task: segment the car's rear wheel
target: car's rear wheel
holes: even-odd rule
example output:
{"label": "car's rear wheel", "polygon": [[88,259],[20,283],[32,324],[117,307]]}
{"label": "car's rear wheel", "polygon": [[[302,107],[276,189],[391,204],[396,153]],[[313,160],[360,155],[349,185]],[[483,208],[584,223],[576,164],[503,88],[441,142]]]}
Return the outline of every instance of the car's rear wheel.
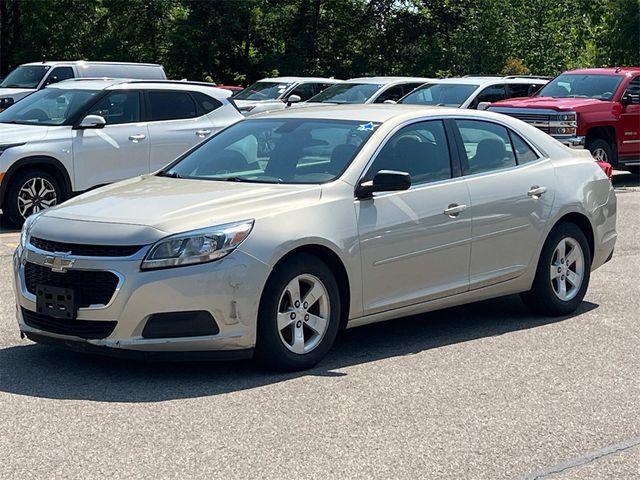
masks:
{"label": "car's rear wheel", "polygon": [[591,262],[591,255],[589,245],[583,232],[576,224],[564,222],[555,227],[549,235],[541,253],[532,289],[522,295],[524,302],[533,310],[539,313],[552,316],[567,315],[575,311],[581,303],[587,290],[590,278]]}
{"label": "car's rear wheel", "polygon": [[54,206],[62,201],[62,188],[57,179],[53,175],[43,170],[35,169],[18,172],[9,181],[11,182],[4,200],[3,209],[4,214],[8,216],[10,222],[21,225],[27,217],[44,209]]}
{"label": "car's rear wheel", "polygon": [[260,306],[257,330],[256,357],[264,366],[279,370],[292,371],[310,368],[322,359],[332,346],[336,337],[340,321],[340,297],[337,283],[331,270],[317,258],[311,255],[299,254],[286,260],[275,269],[268,281],[263,292]]}

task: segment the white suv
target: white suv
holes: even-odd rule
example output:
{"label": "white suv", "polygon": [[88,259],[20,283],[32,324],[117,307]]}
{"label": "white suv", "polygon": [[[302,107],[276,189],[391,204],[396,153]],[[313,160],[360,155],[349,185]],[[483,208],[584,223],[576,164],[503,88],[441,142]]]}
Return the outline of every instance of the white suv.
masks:
{"label": "white suv", "polygon": [[82,191],[159,169],[213,133],[244,118],[228,99],[231,93],[226,90],[185,82],[105,80],[67,80],[38,91],[0,113],[0,200],[5,218],[19,224],[32,213],[54,205]]}
{"label": "white suv", "polygon": [[417,88],[399,100],[398,103],[403,104],[436,105],[441,106],[476,109],[480,103],[491,102],[517,97],[530,97],[549,81],[550,77],[527,76],[507,76],[503,77],[479,76],[470,76],[433,80]]}

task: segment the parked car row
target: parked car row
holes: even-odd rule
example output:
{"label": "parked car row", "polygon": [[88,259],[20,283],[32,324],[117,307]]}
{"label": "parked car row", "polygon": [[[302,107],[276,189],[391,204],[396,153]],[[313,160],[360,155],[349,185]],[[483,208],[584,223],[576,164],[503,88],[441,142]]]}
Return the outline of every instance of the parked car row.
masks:
{"label": "parked car row", "polygon": [[[516,117],[532,124],[570,146],[586,147],[608,172],[607,163],[620,167],[639,168],[640,157],[640,69],[627,68],[579,70],[565,73],[550,82],[547,78],[534,76],[471,76],[443,79],[412,77],[369,77],[346,80],[309,77],[283,77],[263,79],[232,95],[233,88],[202,82],[168,81],[161,65],[94,62],[45,62],[21,65],[0,84],[0,106],[14,106],[0,114],[0,204],[5,218],[19,224],[32,213],[57,204],[81,192],[132,176],[155,171],[211,134],[248,116],[271,111],[337,105],[396,103],[406,105],[455,107],[471,109],[484,108]],[[274,148],[273,138],[261,136],[253,147],[259,154],[266,155]],[[93,79],[88,77],[108,73],[122,77],[149,77],[149,80]]]}
{"label": "parked car row", "polygon": [[[232,97],[230,90],[188,81],[77,78],[54,82],[15,102],[0,114],[0,193],[4,215],[25,223],[13,259],[19,332],[35,341],[85,351],[130,357],[195,355],[217,358],[255,357],[270,367],[287,370],[310,368],[328,353],[340,329],[518,292],[529,307],[546,315],[569,315],[580,305],[588,287],[591,272],[611,259],[616,241],[616,197],[610,180],[586,150],[569,149],[546,133],[580,135],[572,118],[557,118],[547,127],[569,129],[548,132],[512,116],[482,110],[478,107],[501,108],[501,99],[535,93],[548,80],[537,77],[469,77],[450,79],[383,77],[344,80],[286,77],[260,81]],[[618,70],[619,81],[591,105],[632,97],[633,72]],[[563,77],[547,84],[578,96],[577,79]],[[633,98],[616,107],[622,116],[634,103]],[[621,136],[635,146],[632,127]]]}

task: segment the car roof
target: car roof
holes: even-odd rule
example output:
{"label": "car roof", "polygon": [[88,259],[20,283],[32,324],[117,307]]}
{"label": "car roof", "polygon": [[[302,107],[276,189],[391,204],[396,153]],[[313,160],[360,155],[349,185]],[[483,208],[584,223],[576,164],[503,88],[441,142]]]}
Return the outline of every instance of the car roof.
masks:
{"label": "car roof", "polygon": [[588,68],[572,70],[563,72],[563,74],[584,74],[619,75],[636,75],[640,74],[640,67],[609,67],[605,68]]}
{"label": "car roof", "polygon": [[35,62],[31,62],[22,64],[28,66],[35,66],[39,65],[48,66],[55,66],[63,64],[66,65],[105,65],[142,66],[146,66],[161,67],[160,64],[149,63],[127,62],[119,62],[97,61],[92,61],[77,60],[73,61],[53,61]]}
{"label": "car roof", "polygon": [[387,76],[378,76],[374,77],[366,77],[352,78],[347,80],[346,83],[378,84],[389,85],[387,84],[397,83],[420,82],[425,83],[429,82],[433,80],[433,78],[417,77],[388,76]]}
{"label": "car roof", "polygon": [[264,78],[258,81],[259,82],[289,83],[300,82],[315,82],[338,83],[342,83],[343,80],[333,78],[315,77],[300,77],[291,76],[287,77],[282,77]]}
{"label": "car roof", "polygon": [[539,84],[548,82],[550,78],[531,76],[506,76],[502,77],[490,76],[466,76],[462,77],[458,77],[435,79],[427,83],[438,83],[485,86],[493,84],[507,83],[524,84]]}
{"label": "car roof", "polygon": [[68,89],[83,90],[124,90],[132,88],[150,90],[175,90],[198,91],[205,93],[210,96],[216,98],[227,98],[231,95],[230,91],[222,88],[218,88],[212,84],[208,84],[201,82],[193,82],[162,80],[139,80],[100,78],[93,79],[89,78],[85,79],[80,78],[67,80],[45,87],[48,88]]}
{"label": "car roof", "polygon": [[[251,119],[270,118],[350,120],[368,122],[384,122],[399,117],[419,117],[431,114],[435,115],[448,114],[462,115],[461,112],[468,113],[457,108],[451,108],[435,106],[397,104],[342,104],[340,105],[329,105],[321,107],[311,107],[281,110],[255,115]],[[471,110],[469,112],[477,113],[477,111]]]}

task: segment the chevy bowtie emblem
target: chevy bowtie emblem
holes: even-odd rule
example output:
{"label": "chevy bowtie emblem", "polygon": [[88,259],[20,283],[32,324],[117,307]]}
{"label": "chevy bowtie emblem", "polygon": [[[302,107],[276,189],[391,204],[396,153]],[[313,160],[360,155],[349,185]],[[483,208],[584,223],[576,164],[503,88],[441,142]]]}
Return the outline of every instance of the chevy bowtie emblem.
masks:
{"label": "chevy bowtie emblem", "polygon": [[64,273],[74,265],[76,259],[70,259],[66,256],[70,254],[70,252],[59,255],[53,256],[46,256],[44,262],[44,266],[50,267],[53,272]]}

